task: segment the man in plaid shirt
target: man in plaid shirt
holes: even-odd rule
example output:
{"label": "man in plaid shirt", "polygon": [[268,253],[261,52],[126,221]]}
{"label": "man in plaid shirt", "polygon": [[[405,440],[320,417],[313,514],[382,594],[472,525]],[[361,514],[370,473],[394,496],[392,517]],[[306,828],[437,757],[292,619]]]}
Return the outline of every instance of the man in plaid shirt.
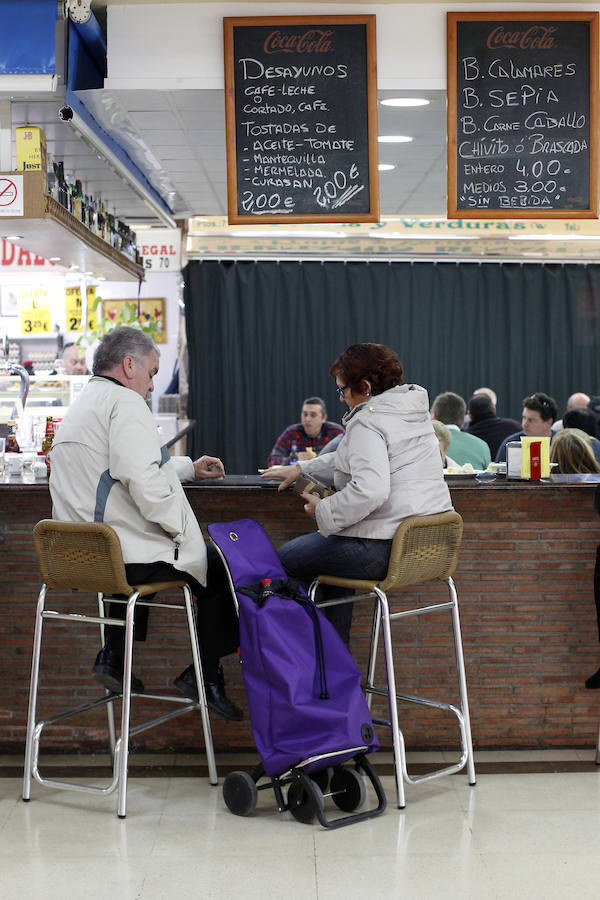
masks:
{"label": "man in plaid shirt", "polygon": [[341,425],[327,420],[327,413],[325,403],[320,397],[311,397],[304,400],[301,415],[301,422],[290,426],[280,435],[272,449],[268,459],[268,466],[287,464],[292,450],[292,445],[296,444],[296,449],[299,459],[308,459],[311,455],[306,449],[310,447],[316,454],[335,437],[345,434]]}

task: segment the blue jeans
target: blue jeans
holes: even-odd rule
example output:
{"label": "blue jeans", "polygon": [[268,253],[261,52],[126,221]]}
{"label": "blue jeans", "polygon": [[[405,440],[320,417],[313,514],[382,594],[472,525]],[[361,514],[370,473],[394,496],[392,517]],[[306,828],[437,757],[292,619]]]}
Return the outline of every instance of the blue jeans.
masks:
{"label": "blue jeans", "polygon": [[[317,575],[332,575],[340,577],[373,580],[382,580],[386,575],[392,543],[391,539],[382,540],[332,535],[324,538],[318,531],[291,540],[278,549],[278,554],[288,575],[302,583],[306,589]],[[328,607],[322,610],[347,644],[349,638],[352,615],[352,603]],[[317,589],[317,601],[335,599],[353,593],[344,588],[323,585]]]}

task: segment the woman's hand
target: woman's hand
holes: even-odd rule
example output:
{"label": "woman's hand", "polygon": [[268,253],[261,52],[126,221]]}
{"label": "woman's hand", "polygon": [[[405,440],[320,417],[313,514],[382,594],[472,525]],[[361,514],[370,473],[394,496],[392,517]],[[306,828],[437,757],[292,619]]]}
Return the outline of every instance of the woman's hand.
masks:
{"label": "woman's hand", "polygon": [[318,495],[306,492],[302,492],[300,495],[305,501],[304,510],[309,517],[316,521],[316,508],[321,499]]}
{"label": "woman's hand", "polygon": [[301,469],[299,465],[295,464],[290,466],[273,466],[261,472],[261,477],[266,479],[273,478],[282,481],[277,490],[282,491],[288,488],[296,479],[301,473]]}

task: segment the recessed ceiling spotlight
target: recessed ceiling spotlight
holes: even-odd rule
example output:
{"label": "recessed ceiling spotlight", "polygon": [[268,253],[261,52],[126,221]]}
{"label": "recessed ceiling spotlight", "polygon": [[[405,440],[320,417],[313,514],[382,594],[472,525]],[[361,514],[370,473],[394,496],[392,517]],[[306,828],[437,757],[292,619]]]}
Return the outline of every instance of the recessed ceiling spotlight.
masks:
{"label": "recessed ceiling spotlight", "polygon": [[4,238],[9,241],[17,241],[22,239],[22,236],[18,235],[8,235]]}
{"label": "recessed ceiling spotlight", "polygon": [[381,171],[387,171],[395,169],[395,165],[391,164],[380,163],[378,166],[378,170]]}
{"label": "recessed ceiling spotlight", "polygon": [[383,143],[405,143],[410,142],[414,139],[412,137],[400,135],[379,135],[378,138],[378,142]]}
{"label": "recessed ceiling spotlight", "polygon": [[52,256],[54,257],[49,257],[49,261],[52,262],[57,262],[61,260],[61,257],[57,256]]}
{"label": "recessed ceiling spotlight", "polygon": [[417,107],[431,104],[429,100],[422,98],[410,98],[393,98],[381,100],[379,104],[394,107]]}

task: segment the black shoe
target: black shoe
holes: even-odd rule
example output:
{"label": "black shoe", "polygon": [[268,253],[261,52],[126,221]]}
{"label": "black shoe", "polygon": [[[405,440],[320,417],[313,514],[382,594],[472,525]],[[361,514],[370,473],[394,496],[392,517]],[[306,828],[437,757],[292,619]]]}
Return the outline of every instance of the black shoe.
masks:
{"label": "black shoe", "polygon": [[[225,694],[224,678],[222,668],[218,667],[216,682],[205,682],[205,688],[208,708],[225,718],[234,721],[242,721],[244,712],[232,702]],[[174,684],[183,695],[197,704],[199,698],[195,673],[193,665],[189,665],[175,680]]]}
{"label": "black shoe", "polygon": [[600,667],[596,672],[585,681],[585,687],[588,689],[600,689]]}
{"label": "black shoe", "polygon": [[[104,647],[99,653],[92,670],[94,677],[108,690],[115,693],[122,693],[123,679],[123,659],[119,654]],[[142,682],[132,674],[131,687],[133,693],[144,693],[144,686]]]}

